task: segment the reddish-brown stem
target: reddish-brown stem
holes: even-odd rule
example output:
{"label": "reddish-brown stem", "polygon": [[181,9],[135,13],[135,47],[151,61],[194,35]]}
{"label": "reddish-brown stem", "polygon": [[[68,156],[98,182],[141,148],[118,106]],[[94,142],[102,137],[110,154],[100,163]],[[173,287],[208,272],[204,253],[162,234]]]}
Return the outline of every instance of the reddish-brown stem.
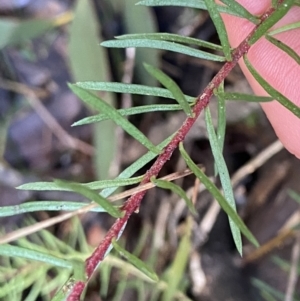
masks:
{"label": "reddish-brown stem", "polygon": [[[265,20],[269,18],[275,10],[271,8],[261,16],[261,21],[250,33],[245,40],[241,42],[239,46],[232,52],[232,61],[225,63],[221,69],[211,81],[204,90],[202,94],[198,96],[193,110],[194,116],[187,118],[170,143],[165,147],[152,166],[146,173],[140,184],[141,185],[149,182],[152,176],[157,176],[164,165],[170,158],[173,152],[184,139],[204,108],[208,105],[214,89],[218,87],[224,80],[232,69],[236,66],[240,58],[248,52],[251,46],[248,42],[249,40]],[[106,235],[105,237],[90,257],[86,259],[86,265],[85,269],[88,282],[93,273],[104,258],[106,253],[110,246],[113,238],[118,237],[122,232],[130,216],[138,209],[146,191],[142,191],[131,196],[125,203],[122,209],[125,213],[124,217],[117,219]],[[82,281],[77,281],[74,285],[68,297],[67,301],[78,301],[81,295],[86,283]]]}

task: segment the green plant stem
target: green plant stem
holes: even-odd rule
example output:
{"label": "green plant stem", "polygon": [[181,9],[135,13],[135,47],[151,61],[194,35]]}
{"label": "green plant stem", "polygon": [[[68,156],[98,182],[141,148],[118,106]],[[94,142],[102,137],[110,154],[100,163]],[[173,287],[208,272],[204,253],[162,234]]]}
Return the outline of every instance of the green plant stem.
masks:
{"label": "green plant stem", "polygon": [[[156,177],[161,169],[170,158],[174,150],[178,147],[179,143],[183,141],[203,109],[208,105],[214,90],[221,84],[230,72],[236,65],[241,57],[248,52],[252,45],[249,41],[271,16],[277,10],[271,7],[260,18],[261,22],[257,25],[232,53],[232,61],[226,62],[221,69],[211,81],[204,90],[202,94],[198,96],[195,106],[193,108],[193,117],[188,117],[171,141],[163,150],[149,170],[148,170],[140,184],[141,185],[148,183],[152,176]],[[104,258],[111,245],[113,239],[119,237],[123,230],[128,220],[133,213],[137,211],[144,196],[147,191],[143,191],[131,196],[125,203],[121,209],[126,213],[122,218],[118,218],[110,229],[105,237],[90,257],[86,259],[86,282],[81,281],[77,281],[74,285],[66,301],[78,301],[84,289],[86,284],[98,266]]]}

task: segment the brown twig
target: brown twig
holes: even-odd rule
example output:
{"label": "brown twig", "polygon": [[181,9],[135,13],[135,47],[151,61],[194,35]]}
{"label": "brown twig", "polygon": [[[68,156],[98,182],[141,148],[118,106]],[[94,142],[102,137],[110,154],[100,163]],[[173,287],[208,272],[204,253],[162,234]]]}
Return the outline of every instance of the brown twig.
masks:
{"label": "brown twig", "polygon": [[[20,238],[31,234],[46,228],[81,214],[86,213],[99,205],[95,203],[90,204],[85,206],[77,210],[70,212],[65,213],[60,215],[34,224],[12,232],[5,235],[0,238],[0,244],[8,243]],[[150,182],[143,185],[133,188],[112,196],[107,199],[112,202],[123,199],[137,193],[151,189],[156,186],[151,182]],[[180,172],[176,172],[166,176],[165,176],[160,179],[167,181],[171,181],[193,174],[189,169],[185,169],[184,171]]]}
{"label": "brown twig", "polygon": [[[209,103],[210,99],[213,94],[213,90],[219,86],[238,62],[240,58],[248,52],[251,47],[248,41],[262,24],[275,12],[275,8],[271,8],[262,15],[260,24],[254,27],[254,28],[247,37],[232,53],[232,61],[226,62],[221,69],[204,90],[202,94],[198,97],[195,105],[193,108],[193,117],[188,117],[185,121],[172,140],[164,149],[152,166],[147,172],[140,185],[147,184],[152,176],[157,176],[164,165],[170,158],[174,150],[178,147],[179,143],[183,141],[198,117],[203,110]],[[132,213],[133,213],[138,209],[143,198],[146,192],[145,191],[132,195],[126,202],[122,209],[124,212],[124,217],[117,219],[105,237],[89,258],[87,258],[85,263],[86,281],[77,281],[67,299],[67,301],[78,301],[88,281],[100,263],[104,258],[106,253],[110,246],[113,239],[118,237],[123,230]]]}
{"label": "brown twig", "polygon": [[54,136],[56,136],[62,144],[66,145],[66,146],[79,151],[87,155],[92,156],[94,152],[94,149],[91,145],[71,136],[68,132],[63,129],[56,120],[42,103],[37,96],[41,96],[45,95],[45,91],[41,89],[31,89],[27,86],[21,83],[0,79],[0,87],[7,90],[12,91],[19,94],[25,95],[30,105],[36,112],[50,129]]}
{"label": "brown twig", "polygon": [[291,267],[286,291],[285,300],[286,301],[293,301],[294,299],[294,293],[296,288],[298,277],[298,268],[300,260],[300,233],[298,233],[292,250]]}

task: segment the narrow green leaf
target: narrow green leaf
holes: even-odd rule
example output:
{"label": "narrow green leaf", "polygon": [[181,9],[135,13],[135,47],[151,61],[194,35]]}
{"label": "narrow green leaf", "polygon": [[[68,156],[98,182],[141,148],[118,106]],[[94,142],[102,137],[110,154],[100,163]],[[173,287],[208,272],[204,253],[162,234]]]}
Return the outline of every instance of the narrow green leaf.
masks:
{"label": "narrow green leaf", "polygon": [[175,293],[180,289],[180,285],[185,275],[185,272],[189,257],[192,249],[190,233],[191,233],[192,224],[191,220],[187,220],[186,225],[186,232],[181,239],[178,247],[176,253],[175,257],[169,270],[167,270],[166,275],[167,288],[164,290],[161,301],[169,301],[174,300]]}
{"label": "narrow green leaf", "polygon": [[74,277],[76,281],[86,281],[85,264],[85,262],[81,260],[76,259],[70,260],[71,263],[73,268]]}
{"label": "narrow green leaf", "polygon": [[293,103],[287,98],[269,84],[254,68],[248,59],[247,56],[244,56],[244,61],[248,69],[253,76],[256,80],[269,95],[275,99],[295,115],[300,118],[300,108]]}
{"label": "narrow green leaf", "polygon": [[298,203],[300,204],[300,194],[299,194],[294,191],[290,189],[288,191],[288,195],[294,200]]}
{"label": "narrow green leaf", "polygon": [[[169,105],[165,104],[159,105],[160,104],[156,104],[154,105],[149,105],[133,107],[132,108],[120,109],[117,111],[123,116],[128,116],[152,112],[163,111],[181,111],[182,109],[180,105]],[[108,117],[104,114],[99,114],[97,115],[96,115],[84,118],[72,124],[72,126],[76,126],[89,124],[104,121],[108,119]]]}
{"label": "narrow green leaf", "polygon": [[[79,209],[87,205],[87,203],[79,202],[74,202],[63,200],[65,201],[41,201],[27,202],[19,205],[9,206],[4,206],[0,208],[0,217],[10,216],[14,216],[14,215],[32,212],[43,211],[74,211]],[[93,212],[107,212],[103,208],[99,207],[90,209]]]}
{"label": "narrow green leaf", "polygon": [[[264,282],[258,279],[254,278],[253,278],[251,282],[255,287],[262,291],[269,293],[273,296],[279,299],[280,300],[284,300],[285,296],[285,294],[284,294],[270,286]],[[298,301],[296,300],[298,299],[294,299],[294,301]],[[299,298],[298,300],[299,301]]]}
{"label": "narrow green leaf", "polygon": [[[121,10],[122,20],[122,27],[125,33],[145,33],[158,32],[158,24],[154,15],[154,12],[151,8],[143,6],[136,6],[136,0],[130,0],[122,1],[118,0],[122,6]],[[145,49],[135,49],[135,59],[134,78],[138,79],[139,83],[149,86],[157,86],[157,82],[145,69],[143,65],[144,62],[154,66],[159,67],[160,63],[160,50],[149,49],[143,48]],[[157,101],[152,97],[148,97],[144,102],[146,104],[153,104]]]}
{"label": "narrow green leaf", "polygon": [[222,47],[225,57],[227,61],[231,61],[232,59],[231,52],[231,48],[229,42],[227,33],[224,22],[223,21],[219,12],[216,4],[214,0],[204,0],[208,11],[213,22],[216,28]]}
{"label": "narrow green leaf", "polygon": [[260,20],[258,17],[252,14],[247,10],[240,4],[237,1],[233,0],[222,0],[220,1],[227,5],[231,10],[236,12],[239,16],[250,21],[251,22],[255,24],[258,24]]}
{"label": "narrow green leaf", "polygon": [[195,38],[183,36],[175,34],[165,33],[145,33],[141,34],[129,34],[118,36],[117,35],[116,39],[140,39],[157,40],[168,41],[178,43],[188,44],[203,47],[214,50],[222,50],[222,47],[219,45],[202,40]]}
{"label": "narrow green leaf", "polygon": [[[108,180],[96,181],[80,184],[83,186],[93,190],[97,190],[105,188],[114,187],[118,187],[131,185],[139,183],[142,179],[142,176],[138,176],[140,177],[135,177],[123,179],[115,178],[117,179]],[[54,182],[35,182],[31,183],[28,183],[18,186],[17,189],[27,190],[44,191],[70,191],[70,189],[61,187]]]}
{"label": "narrow green leaf", "polygon": [[135,256],[130,253],[121,247],[114,239],[112,242],[113,247],[114,247],[119,254],[124,257],[132,264],[137,268],[151,279],[156,282],[159,280],[159,279],[155,272],[148,266],[142,261]]}
{"label": "narrow green leaf", "polygon": [[[28,269],[24,268],[20,268],[13,273],[11,279],[5,277],[4,280],[9,279],[8,281],[4,281],[4,284],[1,285],[0,296],[1,300],[26,301],[22,297],[25,290],[31,287],[40,279],[45,277],[45,275],[49,269],[49,266],[41,265],[37,268],[35,264],[35,269],[34,273],[28,273]],[[20,263],[21,258],[14,258],[14,262]],[[20,264],[25,265],[25,261]]]}
{"label": "narrow green leaf", "polygon": [[167,75],[164,72],[157,68],[148,64],[144,64],[144,66],[149,73],[154,77],[164,86],[171,92],[175,99],[183,109],[187,116],[192,117],[193,113],[191,109],[189,104],[185,98],[185,97],[178,85]]}
{"label": "narrow green leaf", "polygon": [[[111,70],[108,56],[107,49],[103,48],[98,45],[102,40],[101,34],[102,30],[101,25],[93,1],[85,1],[75,0],[73,10],[74,18],[69,28],[68,49],[68,54],[70,70],[75,81],[95,80],[104,81],[111,81]],[[93,145],[95,150],[93,158],[93,166],[99,180],[109,178],[116,175],[111,175],[111,167],[118,153],[118,147],[117,136],[115,135],[117,126],[112,120],[106,122],[105,126],[96,123],[93,128]],[[116,102],[114,93],[105,93],[105,100],[108,104],[114,107]]]}
{"label": "narrow green leaf", "polygon": [[39,19],[33,20],[17,21],[16,19],[6,18],[0,18],[0,30],[1,34],[0,39],[0,50],[7,46],[14,45],[19,43],[26,42],[44,33],[52,27],[54,27],[54,20]]}
{"label": "narrow green leaf", "polygon": [[164,189],[168,189],[180,196],[186,203],[186,204],[189,209],[193,214],[197,215],[197,212],[191,200],[186,194],[184,190],[179,186],[171,182],[163,180],[155,179],[157,178],[153,177],[151,178],[151,182],[155,184],[158,187]]}
{"label": "narrow green leaf", "polygon": [[224,57],[206,52],[201,50],[196,49],[183,45],[171,42],[165,41],[152,40],[138,39],[118,40],[112,40],[101,43],[101,45],[105,47],[118,48],[127,48],[132,47],[139,48],[141,47],[157,49],[166,50],[178,53],[185,54],[190,56],[207,60],[223,62],[226,61]]}
{"label": "narrow green leaf", "polygon": [[[218,117],[217,134],[217,138],[219,146],[220,152],[223,153],[223,149],[225,137],[226,127],[226,108],[224,94],[224,81],[215,92],[216,96],[218,100]],[[218,174],[218,168],[216,162],[215,163],[215,178]]]}
{"label": "narrow green leaf", "polygon": [[[209,140],[214,158],[218,169],[222,186],[224,193],[225,198],[234,211],[236,212],[236,206],[230,178],[228,170],[223,156],[220,151],[219,144],[214,128],[209,108],[208,106],[205,110],[205,117],[206,125],[208,133]],[[241,234],[239,229],[232,219],[229,216],[229,222],[234,241],[237,249],[242,257],[242,245]]]}
{"label": "narrow green leaf", "polygon": [[[125,93],[143,95],[149,95],[153,96],[166,98],[170,99],[174,99],[174,97],[170,91],[164,88],[152,87],[141,85],[133,84],[129,84],[114,82],[79,82],[75,84],[82,88],[90,90],[105,91],[109,91],[117,93]],[[185,95],[186,99],[190,102],[195,102],[196,97],[193,97]]]}
{"label": "narrow green leaf", "polygon": [[272,36],[277,34],[280,33],[288,31],[295,29],[300,28],[300,21],[299,21],[297,22],[296,22],[284,25],[284,26],[277,28],[268,32],[268,35],[272,35]]}
{"label": "narrow green leaf", "polygon": [[223,196],[218,189],[203,172],[191,159],[184,149],[182,143],[180,143],[179,148],[182,155],[188,166],[200,180],[206,188],[214,197],[217,200],[221,207],[234,222],[240,230],[248,239],[251,242],[258,247],[259,243],[241,219],[229,204]]}
{"label": "narrow green leaf", "polygon": [[249,40],[249,44],[252,45],[259,39],[266,34],[267,31],[276,23],[281,19],[282,19],[285,14],[289,11],[294,2],[294,0],[284,0],[276,9],[272,15],[265,20],[264,21],[258,28]]}
{"label": "narrow green leaf", "polygon": [[69,85],[72,91],[85,102],[89,105],[95,109],[103,112],[104,113],[117,124],[123,128],[126,132],[143,145],[150,150],[158,154],[160,153],[160,150],[154,145],[152,143],[147,137],[125,118],[114,108],[107,103],[103,100],[97,97],[91,93],[75,85]]}
{"label": "narrow green leaf", "polygon": [[69,294],[71,293],[74,286],[76,282],[77,281],[73,278],[69,278],[66,283],[59,289],[51,300],[52,301],[66,301],[68,297]]}
{"label": "narrow green leaf", "polygon": [[234,92],[235,93],[228,92],[224,92],[224,94],[220,96],[226,100],[238,101],[255,102],[268,102],[273,101],[273,98],[266,96],[260,96]]}
{"label": "narrow green leaf", "polygon": [[6,256],[20,258],[27,259],[35,261],[43,262],[52,266],[61,267],[65,268],[72,269],[72,263],[68,261],[51,255],[21,247],[6,244],[4,245],[0,245],[0,253],[2,256]]}
{"label": "narrow green leaf", "polygon": [[[291,268],[291,263],[277,256],[273,256],[272,258],[272,262],[276,264],[280,269],[286,272],[289,272]],[[300,273],[300,265],[298,268],[298,273]]]}
{"label": "narrow green leaf", "polygon": [[[137,5],[154,6],[174,6],[187,7],[199,9],[207,10],[207,8],[204,0],[145,0],[138,2]],[[217,5],[217,8],[220,13],[224,13],[236,16],[241,17],[235,10],[233,10],[229,7],[227,7],[223,5]]]}
{"label": "narrow green leaf", "polygon": [[101,206],[108,213],[114,217],[119,218],[123,216],[123,214],[119,209],[114,206],[107,200],[96,192],[92,190],[77,183],[72,183],[59,180],[56,180],[55,183],[63,188],[66,188],[83,196],[93,201]]}
{"label": "narrow green leaf", "polygon": [[[147,164],[153,159],[157,156],[157,154],[150,151],[148,151],[148,152],[133,163],[123,171],[121,172],[117,178],[118,179],[125,179],[130,178],[133,174],[139,170]],[[113,187],[111,188],[107,188],[102,191],[101,194],[103,197],[107,197],[111,195],[117,188],[118,187]],[[171,140],[173,136],[173,134],[166,139],[158,145],[159,149],[163,149]]]}
{"label": "narrow green leaf", "polygon": [[290,47],[284,43],[276,39],[269,35],[267,35],[265,36],[268,41],[283,51],[288,54],[291,58],[295,60],[298,65],[300,65],[300,57],[295,50],[294,50]]}
{"label": "narrow green leaf", "polygon": [[224,81],[219,87],[217,90],[219,92],[216,94],[218,101],[218,120],[217,133],[217,137],[220,151],[222,154],[223,150],[224,143],[226,128],[226,108],[224,94]]}

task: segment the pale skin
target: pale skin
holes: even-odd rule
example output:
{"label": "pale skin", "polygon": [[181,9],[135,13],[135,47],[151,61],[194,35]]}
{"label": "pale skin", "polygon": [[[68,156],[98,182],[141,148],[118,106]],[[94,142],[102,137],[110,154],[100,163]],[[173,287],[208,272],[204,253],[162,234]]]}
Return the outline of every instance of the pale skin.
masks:
{"label": "pale skin", "polygon": [[[266,39],[262,38],[253,46],[249,52],[248,57],[252,64],[265,79],[275,88],[298,106],[300,106],[300,65],[298,64],[285,53],[269,42]],[[286,148],[288,150],[297,157],[300,158],[300,119],[294,115],[277,102],[273,102],[261,104],[278,137]],[[253,24],[246,20],[227,15],[222,15],[229,37],[230,42],[232,47],[236,47],[244,39],[254,26]],[[300,55],[300,28],[289,31],[273,36],[283,42],[293,49]],[[252,0],[237,0],[252,13],[259,15],[271,6],[271,0],[262,0],[258,1]],[[260,95],[268,95],[256,81],[249,72],[243,61],[240,59],[240,66],[255,94]],[[300,21],[300,7],[293,7],[283,19],[278,22],[273,28],[277,28],[283,25]]]}

